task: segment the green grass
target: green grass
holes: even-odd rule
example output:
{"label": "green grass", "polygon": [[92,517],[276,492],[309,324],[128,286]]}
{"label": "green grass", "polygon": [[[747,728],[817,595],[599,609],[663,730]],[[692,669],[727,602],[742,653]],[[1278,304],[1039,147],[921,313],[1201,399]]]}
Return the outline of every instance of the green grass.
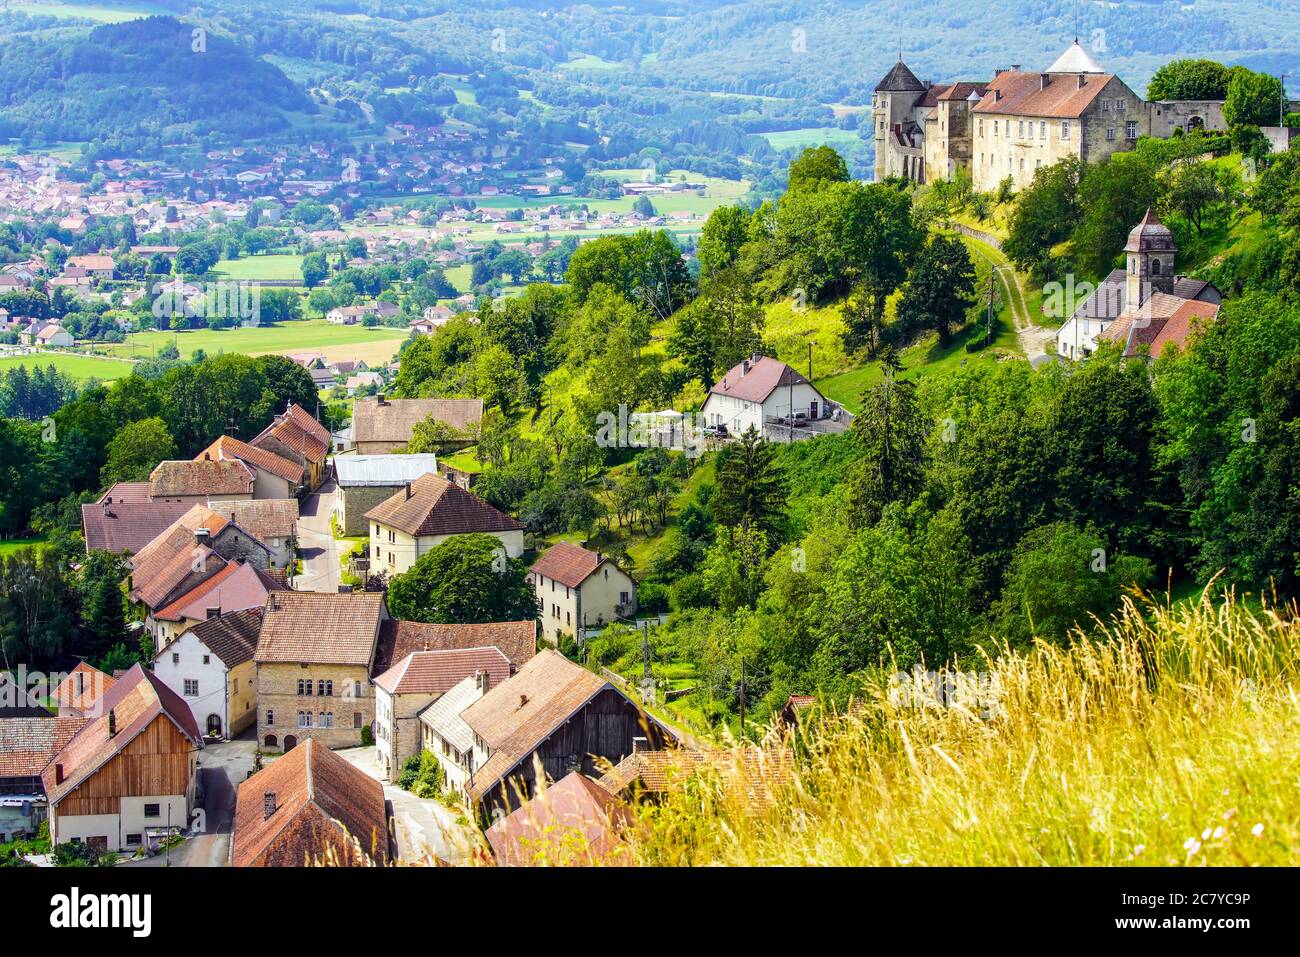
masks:
{"label": "green grass", "polygon": [[609,72],[624,70],[624,65],[613,61],[609,61],[595,55],[587,54],[558,65],[559,70],[568,72],[575,71]]}
{"label": "green grass", "polygon": [[471,446],[452,455],[439,457],[439,463],[472,474],[483,472],[487,467],[476,458],[475,447]]}
{"label": "green grass", "polygon": [[10,6],[11,10],[26,13],[32,16],[49,16],[68,19],[76,18],[93,20],[102,23],[120,23],[142,18],[151,15],[171,15],[175,12],[150,3],[130,3],[120,6],[109,4],[88,4],[56,2],[47,2],[20,3]]}
{"label": "green grass", "polygon": [[132,372],[133,364],[129,362],[70,353],[49,352],[34,355],[8,356],[0,357],[0,372],[25,365],[30,371],[38,367],[53,367],[65,375],[80,381],[95,379],[106,382],[126,377]]}
{"label": "green grass", "polygon": [[840,129],[836,127],[812,127],[792,130],[768,132],[760,134],[774,149],[781,151],[793,148],[798,149],[823,145],[829,145],[836,148],[846,148],[864,145],[864,141],[856,131]]}
{"label": "green grass", "polygon": [[42,538],[22,538],[20,539],[0,539],[0,555],[12,554],[23,548],[29,548],[43,544],[46,540]]}
{"label": "green grass", "polygon": [[216,331],[202,329],[179,332],[153,331],[129,335],[126,343],[108,347],[113,354],[141,358],[154,355],[158,350],[174,341],[183,357],[189,357],[199,348],[209,355],[221,353],[264,354],[268,353],[321,352],[329,359],[360,358],[371,364],[388,361],[408,334],[405,330],[385,327],[341,326],[318,320],[309,320],[254,327],[242,327]]}
{"label": "green grass", "polygon": [[258,280],[301,281],[302,277],[301,267],[303,256],[295,254],[266,254],[247,257],[235,260],[220,260],[212,270],[228,280]]}

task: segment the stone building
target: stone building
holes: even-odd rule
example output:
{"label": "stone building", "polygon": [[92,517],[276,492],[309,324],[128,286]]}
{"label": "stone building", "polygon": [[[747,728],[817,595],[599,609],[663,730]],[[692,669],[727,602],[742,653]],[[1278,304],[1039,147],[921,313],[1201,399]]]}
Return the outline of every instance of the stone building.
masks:
{"label": "stone building", "polygon": [[337,489],[334,510],[335,518],[346,536],[368,535],[366,513],[426,474],[438,474],[437,456],[433,454],[390,454],[385,455],[349,455],[336,458],[334,466]]}
{"label": "stone building", "polygon": [[951,177],[960,169],[969,173],[976,191],[991,192],[1008,176],[1017,190],[1029,184],[1036,170],[1072,156],[1091,163],[1134,146],[1141,135],[1170,136],[1175,128],[1225,130],[1221,101],[1144,101],[1119,77],[1104,70],[1076,40],[1050,67],[1041,71],[1023,71],[1019,65],[996,71],[992,80],[937,84],[920,80],[900,59],[875,88],[872,106],[875,148],[875,179],[896,176],[924,184]]}
{"label": "stone building", "polygon": [[263,748],[288,751],[309,737],[332,749],[362,745],[363,730],[374,721],[374,698],[369,684],[381,623],[387,616],[382,593],[346,593],[274,592],[267,597],[255,655],[257,696],[257,740]]}

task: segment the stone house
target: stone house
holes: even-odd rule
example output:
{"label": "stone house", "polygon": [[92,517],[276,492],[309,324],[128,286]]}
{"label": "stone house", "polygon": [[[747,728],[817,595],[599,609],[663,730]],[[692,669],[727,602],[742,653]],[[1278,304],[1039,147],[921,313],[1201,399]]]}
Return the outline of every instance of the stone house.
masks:
{"label": "stone house", "polygon": [[483,399],[391,399],[382,394],[373,398],[355,401],[353,407],[353,438],[357,453],[362,455],[385,454],[406,446],[411,440],[416,425],[431,418],[462,434],[465,438],[448,442],[449,447],[458,448],[473,444],[483,413]]}
{"label": "stone house", "polygon": [[261,623],[262,607],[257,607],[218,616],[191,626],[155,656],[153,672],[175,693],[186,701],[200,726],[208,736],[233,738],[254,722],[256,707],[256,683],[253,659]]}
{"label": "stone house", "polygon": [[363,731],[374,721],[374,700],[370,684],[380,625],[387,615],[382,593],[347,593],[275,592],[267,596],[255,657],[257,692],[257,739],[263,748],[290,751],[301,741],[311,737],[329,749],[362,745]]}
{"label": "stone house", "polygon": [[424,475],[438,472],[437,457],[433,454],[394,454],[390,455],[349,455],[335,458],[334,468],[337,490],[333,513],[346,536],[366,535],[368,527],[366,513]]}

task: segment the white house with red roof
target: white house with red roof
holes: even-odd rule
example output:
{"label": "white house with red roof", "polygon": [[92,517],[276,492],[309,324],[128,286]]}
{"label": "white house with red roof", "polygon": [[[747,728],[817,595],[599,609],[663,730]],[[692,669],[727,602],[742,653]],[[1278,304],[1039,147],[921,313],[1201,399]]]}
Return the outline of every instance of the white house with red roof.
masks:
{"label": "white house with red roof", "polygon": [[542,611],[543,632],[558,643],[561,635],[580,636],[581,630],[635,615],[637,604],[635,583],[610,557],[567,542],[560,542],[543,553],[530,569],[530,577]]}
{"label": "white house with red roof", "polygon": [[788,424],[793,417],[796,427],[802,421],[815,421],[826,417],[831,409],[828,401],[804,376],[786,364],[770,357],[755,354],[738,363],[713,385],[701,412],[706,427],[724,427],[732,435],[740,435],[752,427],[762,436],[770,426]]}

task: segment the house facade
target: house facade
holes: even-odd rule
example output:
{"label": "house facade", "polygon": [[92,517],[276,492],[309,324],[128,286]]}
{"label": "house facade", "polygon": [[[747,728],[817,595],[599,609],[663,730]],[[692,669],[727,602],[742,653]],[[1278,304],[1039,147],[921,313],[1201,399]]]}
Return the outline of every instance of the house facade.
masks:
{"label": "house facade", "polygon": [[562,635],[581,637],[585,628],[635,616],[637,608],[635,583],[610,557],[561,541],[545,552],[530,569],[530,577],[541,608],[543,633],[558,643]]}
{"label": "house facade", "polygon": [[811,420],[820,420],[829,414],[830,406],[826,399],[805,377],[789,366],[773,358],[756,354],[737,364],[712,386],[701,412],[707,426],[724,427],[732,435],[740,435],[752,427],[762,436],[779,420],[802,417]]}
{"label": "house facade", "polygon": [[210,737],[234,738],[256,720],[256,675],[253,659],[261,623],[262,607],[257,607],[223,615],[192,625],[156,655],[153,666],[158,678],[186,702],[203,732]]}
{"label": "house facade", "polygon": [[337,490],[333,513],[346,536],[366,535],[368,527],[366,513],[426,474],[437,473],[437,457],[433,454],[402,454],[398,455],[350,455],[337,458],[334,463]]}
{"label": "house facade", "polygon": [[425,474],[364,514],[370,529],[371,570],[384,569],[390,574],[399,574],[411,568],[421,556],[453,536],[480,533],[496,537],[509,558],[518,558],[524,551],[524,524],[501,512],[473,494],[434,474]]}
{"label": "house facade", "polygon": [[387,616],[382,593],[347,593],[277,592],[267,596],[255,656],[257,699],[257,739],[262,749],[290,751],[308,737],[331,749],[361,745],[364,731],[374,721],[374,698],[371,688],[372,667],[381,623]]}
{"label": "house facade", "polygon": [[153,674],[137,663],[103,697],[100,714],[85,723],[42,771],[42,781],[49,803],[50,843],[80,841],[102,851],[132,851],[164,833],[187,830],[194,805],[198,754],[203,742],[189,707]]}

